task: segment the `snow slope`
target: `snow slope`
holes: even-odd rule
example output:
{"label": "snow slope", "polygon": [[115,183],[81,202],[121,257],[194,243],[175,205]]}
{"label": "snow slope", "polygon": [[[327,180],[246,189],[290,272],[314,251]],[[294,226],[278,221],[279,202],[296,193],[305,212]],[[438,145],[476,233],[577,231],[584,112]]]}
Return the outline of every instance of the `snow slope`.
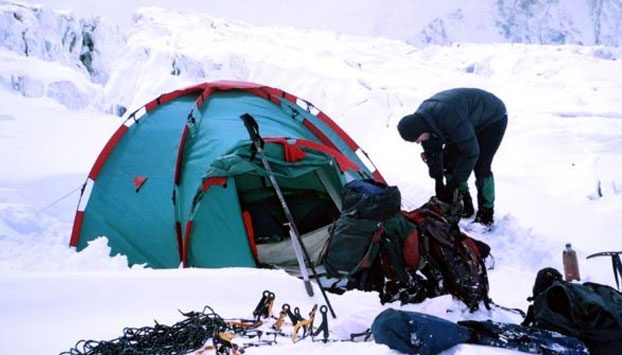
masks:
{"label": "snow slope", "polygon": [[[314,103],[341,125],[369,154],[390,183],[400,186],[406,207],[415,207],[426,201],[434,187],[418,157],[420,147],[402,141],[394,128],[402,116],[415,110],[420,101],[442,89],[463,86],[479,87],[492,91],[506,102],[509,112],[509,126],[493,167],[498,187],[495,228],[487,233],[463,221],[470,234],[491,244],[496,268],[490,271],[491,296],[498,304],[525,309],[537,269],[547,266],[561,267],[561,249],[570,241],[578,252],[583,280],[614,284],[608,259],[584,260],[585,255],[602,250],[620,250],[618,220],[622,213],[622,102],[618,99],[622,86],[622,49],[603,46],[537,46],[521,44],[459,44],[418,48],[399,40],[287,27],[255,26],[202,13],[149,8],[120,14],[132,19],[125,28],[103,17],[80,17],[70,12],[2,3],[0,9],[0,278],[0,354],[57,353],[70,348],[80,339],[111,339],[120,335],[124,326],[151,325],[153,318],[168,325],[182,319],[176,310],[199,310],[208,304],[225,317],[248,317],[265,288],[277,293],[277,307],[286,302],[307,309],[323,299],[306,297],[301,282],[279,271],[235,269],[213,270],[155,270],[128,268],[124,256],[109,257],[105,239],[99,239],[79,254],[67,247],[79,188],[101,148],[122,120],[115,114],[133,110],[163,92],[204,81],[231,79],[258,82],[282,88]],[[373,293],[351,292],[331,298],[339,319],[330,322],[335,337],[347,338],[349,333],[363,331],[383,308]],[[447,296],[400,308],[425,312],[454,320],[469,318],[518,322],[517,315],[497,310],[468,313],[461,304]],[[370,343],[301,343],[294,345],[282,340],[277,347],[251,349],[253,354],[280,352],[389,354],[388,348]],[[462,345],[448,353],[500,353],[506,351]],[[372,17],[366,7],[358,10]]]}

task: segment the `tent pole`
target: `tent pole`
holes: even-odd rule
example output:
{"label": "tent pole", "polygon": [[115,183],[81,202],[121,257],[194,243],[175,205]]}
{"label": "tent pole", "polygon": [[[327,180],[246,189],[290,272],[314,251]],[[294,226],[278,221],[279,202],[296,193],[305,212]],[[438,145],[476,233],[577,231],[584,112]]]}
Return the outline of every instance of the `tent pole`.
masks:
{"label": "tent pole", "polygon": [[256,150],[259,155],[283,209],[290,227],[290,234],[293,234],[292,238],[292,242],[301,271],[307,292],[309,296],[313,296],[313,290],[307,273],[305,261],[302,257],[303,255],[312,270],[313,275],[316,279],[324,298],[333,318],[336,318],[336,316],[323,287],[320,282],[319,278],[312,261],[303,243],[291,213],[288,207],[283,195],[270,166],[263,150],[264,142],[259,133],[258,124],[250,114],[246,113],[240,116],[243,121],[251,139],[253,149],[253,156]]}

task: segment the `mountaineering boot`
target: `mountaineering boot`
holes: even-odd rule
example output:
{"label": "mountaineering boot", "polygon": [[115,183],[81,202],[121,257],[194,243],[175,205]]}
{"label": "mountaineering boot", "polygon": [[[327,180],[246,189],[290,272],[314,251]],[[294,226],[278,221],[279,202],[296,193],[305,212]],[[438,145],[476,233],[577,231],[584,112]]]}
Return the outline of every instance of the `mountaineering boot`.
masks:
{"label": "mountaineering boot", "polygon": [[474,208],[472,199],[470,194],[468,190],[464,192],[460,191],[462,197],[463,205],[462,218],[469,218],[473,216],[474,214]]}
{"label": "mountaineering boot", "polygon": [[483,207],[478,210],[478,211],[476,216],[474,222],[479,223],[485,226],[490,227],[494,222],[493,216],[494,212],[493,208],[487,208]]}

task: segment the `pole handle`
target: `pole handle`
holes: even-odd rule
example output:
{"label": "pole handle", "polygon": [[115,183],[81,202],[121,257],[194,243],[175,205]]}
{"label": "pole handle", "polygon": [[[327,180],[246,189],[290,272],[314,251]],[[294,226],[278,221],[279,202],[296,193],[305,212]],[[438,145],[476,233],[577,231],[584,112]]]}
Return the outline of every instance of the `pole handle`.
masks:
{"label": "pole handle", "polygon": [[264,149],[264,141],[261,137],[259,133],[259,128],[257,122],[249,113],[245,113],[239,117],[243,120],[243,121],[246,128],[249,134],[249,136],[256,148]]}

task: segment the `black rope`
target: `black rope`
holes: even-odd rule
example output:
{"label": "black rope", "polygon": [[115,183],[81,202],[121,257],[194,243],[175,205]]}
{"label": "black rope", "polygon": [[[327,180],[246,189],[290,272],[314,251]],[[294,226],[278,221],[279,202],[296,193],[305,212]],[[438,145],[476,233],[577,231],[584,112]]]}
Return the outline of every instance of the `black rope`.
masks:
{"label": "black rope", "polygon": [[61,353],[61,355],[113,355],[122,354],[127,355],[150,354],[167,354],[174,355],[183,354],[200,349],[209,339],[217,337],[220,332],[228,331],[239,332],[238,328],[227,323],[207,305],[201,313],[192,311],[187,313],[179,312],[187,318],[171,326],[156,323],[153,327],[131,328],[124,328],[122,336],[108,341],[80,340],[73,348],[66,352]]}

